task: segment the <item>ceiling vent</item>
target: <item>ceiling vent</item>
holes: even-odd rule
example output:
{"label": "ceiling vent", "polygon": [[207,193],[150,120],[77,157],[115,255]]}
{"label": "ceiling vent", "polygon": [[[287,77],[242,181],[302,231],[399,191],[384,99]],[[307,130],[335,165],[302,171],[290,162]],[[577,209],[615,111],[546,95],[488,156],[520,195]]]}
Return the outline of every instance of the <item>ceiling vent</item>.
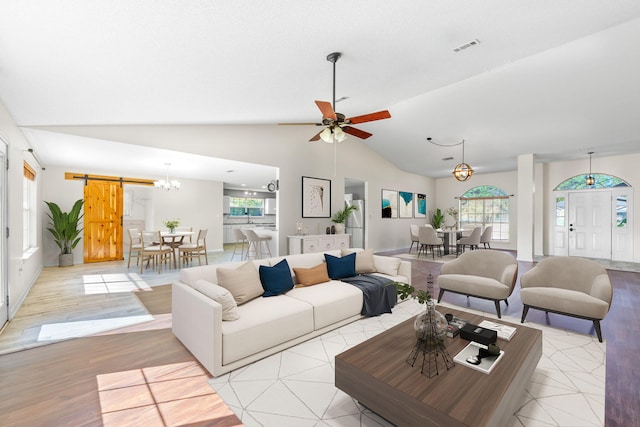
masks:
{"label": "ceiling vent", "polygon": [[453,49],[454,52],[459,52],[463,50],[467,49],[471,47],[479,44],[481,42],[477,39],[475,39],[471,41],[461,45]]}

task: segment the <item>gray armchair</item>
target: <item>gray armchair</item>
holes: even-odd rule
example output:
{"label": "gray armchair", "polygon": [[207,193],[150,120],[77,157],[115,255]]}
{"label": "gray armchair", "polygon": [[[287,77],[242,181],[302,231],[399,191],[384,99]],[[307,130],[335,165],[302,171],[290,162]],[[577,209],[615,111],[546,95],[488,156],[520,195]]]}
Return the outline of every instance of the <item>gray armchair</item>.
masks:
{"label": "gray armchair", "polygon": [[521,277],[521,296],[523,307],[521,322],[524,322],[530,308],[561,314],[592,321],[599,341],[602,342],[600,320],[604,319],[610,308],[613,290],[609,277],[605,268],[597,262],[577,257],[554,257],[544,259]]}
{"label": "gray armchair", "polygon": [[517,278],[518,266],[516,259],[511,255],[505,252],[491,250],[493,251],[472,251],[464,253],[457,258],[442,265],[440,275],[436,280],[440,289],[438,299],[439,303],[445,291],[486,299],[494,301],[498,318],[501,318],[500,301],[504,301],[508,305],[508,298],[512,292]]}

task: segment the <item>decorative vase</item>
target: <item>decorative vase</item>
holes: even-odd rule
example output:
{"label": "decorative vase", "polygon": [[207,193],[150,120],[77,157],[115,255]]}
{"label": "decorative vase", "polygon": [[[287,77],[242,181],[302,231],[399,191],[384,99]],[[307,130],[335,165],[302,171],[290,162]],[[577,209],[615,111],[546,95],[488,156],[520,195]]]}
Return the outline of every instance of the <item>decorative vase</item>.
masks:
{"label": "decorative vase", "polygon": [[345,232],[345,227],[343,223],[337,223],[334,225],[335,229],[335,234],[344,234]]}
{"label": "decorative vase", "polygon": [[435,309],[435,303],[432,301],[427,301],[426,306],[426,311],[416,316],[413,324],[417,339],[426,341],[428,345],[435,345],[443,341],[446,334],[448,323],[444,315]]}
{"label": "decorative vase", "polygon": [[175,233],[175,227],[173,228],[169,228],[169,232],[172,234]]}

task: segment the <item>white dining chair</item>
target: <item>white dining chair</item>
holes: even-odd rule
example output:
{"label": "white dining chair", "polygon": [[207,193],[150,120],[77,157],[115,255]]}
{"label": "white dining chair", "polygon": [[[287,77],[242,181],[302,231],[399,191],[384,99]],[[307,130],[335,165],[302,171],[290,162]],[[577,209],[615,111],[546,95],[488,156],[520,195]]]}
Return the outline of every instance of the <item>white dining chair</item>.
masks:
{"label": "white dining chair", "polygon": [[175,256],[174,249],[170,246],[157,242],[162,242],[162,237],[160,231],[143,231],[140,233],[141,237],[142,247],[140,255],[142,261],[140,264],[140,274],[142,274],[145,261],[154,268],[157,263],[158,273],[160,273],[162,265],[167,263],[175,265]]}
{"label": "white dining chair", "polygon": [[198,264],[202,266],[201,256],[204,256],[205,264],[208,265],[208,260],[206,242],[206,237],[209,229],[200,229],[194,243],[185,243],[179,246],[178,250],[180,262],[181,265],[187,265],[192,261],[194,257],[198,257]]}

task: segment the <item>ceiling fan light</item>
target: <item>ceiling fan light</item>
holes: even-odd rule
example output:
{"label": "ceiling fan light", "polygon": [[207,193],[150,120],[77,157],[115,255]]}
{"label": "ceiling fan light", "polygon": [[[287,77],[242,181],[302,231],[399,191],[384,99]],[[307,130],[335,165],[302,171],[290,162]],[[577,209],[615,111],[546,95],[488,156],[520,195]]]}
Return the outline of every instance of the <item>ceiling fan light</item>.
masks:
{"label": "ceiling fan light", "polygon": [[319,135],[322,140],[328,143],[333,143],[334,141],[334,135],[331,128],[327,127]]}
{"label": "ceiling fan light", "polygon": [[467,180],[472,176],[474,171],[473,170],[468,164],[464,163],[459,163],[452,172],[453,176],[454,174],[455,179],[462,182]]}
{"label": "ceiling fan light", "polygon": [[335,141],[340,142],[338,143],[342,142],[347,139],[347,135],[342,129],[340,126],[336,126],[334,129],[334,137]]}

